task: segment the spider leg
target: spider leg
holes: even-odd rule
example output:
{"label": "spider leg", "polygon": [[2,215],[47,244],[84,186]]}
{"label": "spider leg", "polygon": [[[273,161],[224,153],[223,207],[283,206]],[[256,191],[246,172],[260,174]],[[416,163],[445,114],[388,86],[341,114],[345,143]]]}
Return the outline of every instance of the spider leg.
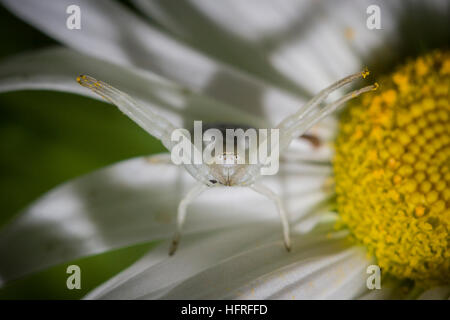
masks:
{"label": "spider leg", "polygon": [[[127,94],[112,86],[87,75],[80,75],[77,79],[78,83],[94,92],[118,107],[120,110],[150,134],[160,140],[167,149],[171,151],[175,144],[172,140],[172,134],[177,128],[165,118],[155,113],[145,106],[140,104]],[[203,164],[197,165],[190,163],[182,163],[186,170],[197,180],[207,183],[207,167]],[[191,147],[196,148],[191,142]]]}
{"label": "spider leg", "polygon": [[[321,91],[303,106],[295,113],[287,117],[276,126],[280,131],[280,150],[288,146],[292,140],[302,134],[318,121],[325,116],[321,117],[323,111],[328,114],[347,101],[355,97],[364,92],[376,89],[379,85],[368,86],[360,90],[356,90],[345,96],[346,100],[339,99],[340,103],[329,104],[319,111],[316,110],[319,105],[324,102],[327,97],[333,92],[342,87],[358,79],[367,77],[366,76],[370,73],[366,70],[348,76],[338,81]],[[307,128],[304,130],[298,130],[298,128]]]}
{"label": "spider leg", "polygon": [[343,96],[339,99],[332,103],[328,104],[318,111],[310,114],[305,117],[284,131],[280,139],[280,144],[282,148],[286,147],[292,140],[301,135],[311,128],[312,126],[326,117],[336,110],[341,106],[351,99],[355,98],[363,93],[375,90],[379,87],[376,83],[373,85],[367,86],[357,90],[355,90]]}
{"label": "spider leg", "polygon": [[125,114],[150,134],[155,137],[161,140],[165,147],[170,150],[172,143],[170,138],[173,131],[176,129],[174,125],[164,118],[150,110],[148,107],[141,105],[133,99],[127,94],[102,81],[96,79],[87,75],[82,75],[77,78],[78,83],[94,92],[115,105]]}
{"label": "spider leg", "polygon": [[280,216],[283,232],[284,244],[287,251],[291,250],[290,236],[289,231],[289,220],[280,197],[268,188],[260,184],[255,184],[251,186],[252,190],[265,196],[271,200],[276,204],[278,212]]}
{"label": "spider leg", "polygon": [[187,211],[187,207],[192,201],[194,199],[198,196],[209,187],[199,181],[197,183],[185,196],[180,202],[178,207],[177,220],[177,228],[173,238],[171,246],[169,251],[169,255],[173,255],[177,248],[180,240],[182,228],[185,220]]}

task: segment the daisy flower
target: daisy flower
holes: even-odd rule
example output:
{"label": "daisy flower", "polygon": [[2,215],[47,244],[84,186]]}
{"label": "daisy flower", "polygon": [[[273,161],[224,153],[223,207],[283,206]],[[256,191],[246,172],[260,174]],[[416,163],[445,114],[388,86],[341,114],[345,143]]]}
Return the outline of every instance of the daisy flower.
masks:
{"label": "daisy flower", "polygon": [[[0,63],[0,92],[28,89],[65,91],[103,99],[75,82],[76,75],[87,73],[129,94],[142,108],[125,113],[144,128],[148,111],[180,127],[191,127],[194,119],[209,123],[237,123],[262,128],[271,128],[298,109],[325,87],[367,65],[384,74],[378,78],[380,89],[353,100],[341,116],[330,116],[311,128],[305,139],[295,139],[281,156],[280,171],[276,176],[262,176],[263,183],[280,196],[290,217],[292,250],[288,253],[284,248],[274,204],[248,188],[210,188],[191,203],[183,232],[183,240],[176,254],[170,258],[167,253],[174,230],[178,203],[196,181],[183,168],[164,163],[164,154],[127,160],[66,183],[43,196],[0,231],[0,282],[3,286],[10,281],[62,263],[139,243],[154,241],[156,245],[139,260],[88,294],[87,299],[290,299],[449,298],[450,258],[449,242],[450,214],[449,119],[450,55],[443,45],[435,51],[424,45],[422,54],[408,60],[401,53],[407,50],[404,28],[416,26],[414,18],[432,16],[434,22],[448,21],[448,1],[428,1],[426,6],[417,1],[257,1],[226,0],[152,1],[134,0],[128,8],[114,1],[77,1],[81,11],[81,29],[66,29],[67,9],[72,3],[65,0],[1,0],[2,4],[18,16],[64,45],[13,57]],[[367,8],[375,3],[381,9],[382,30],[367,27]],[[372,264],[382,269],[381,289],[370,290],[368,269]],[[433,34],[427,33],[420,40],[438,47]],[[392,61],[401,61],[391,70]]]}

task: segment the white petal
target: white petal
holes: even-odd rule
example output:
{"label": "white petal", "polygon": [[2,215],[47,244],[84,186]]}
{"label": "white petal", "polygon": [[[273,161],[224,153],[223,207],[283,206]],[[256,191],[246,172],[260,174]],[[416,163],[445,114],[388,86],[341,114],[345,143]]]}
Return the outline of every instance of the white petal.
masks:
{"label": "white petal", "polygon": [[[363,48],[369,52],[374,48],[382,43],[387,35],[391,35],[392,31],[391,25],[392,17],[387,3],[383,8],[382,16],[383,20],[383,30],[369,30],[366,26],[366,8],[375,1],[356,1],[347,0],[336,2],[314,1],[308,2],[311,17],[304,29],[292,34],[286,41],[282,42],[271,54],[272,63],[283,73],[301,86],[314,93],[333,81],[359,70],[362,66],[366,52],[355,50],[355,47]],[[345,37],[346,29],[353,33],[354,38],[350,40]]]}
{"label": "white petal", "polygon": [[[365,9],[375,1],[365,1],[356,3],[352,1],[342,1],[335,3],[327,1],[261,0],[242,1],[238,0],[224,0],[217,3],[206,0],[191,0],[180,3],[176,1],[155,1],[133,0],[137,6],[185,41],[224,61],[232,61],[241,68],[270,82],[275,81],[288,90],[297,87],[296,91],[315,93],[332,81],[354,72],[361,66],[364,55],[382,42],[392,31],[393,24],[389,5],[382,5],[383,30],[369,30],[366,25],[367,14]],[[345,36],[346,30],[351,28],[357,34],[351,43]],[[363,47],[367,51],[355,50]]]}
{"label": "white petal", "polygon": [[436,287],[428,290],[421,294],[418,298],[420,300],[436,300],[449,299],[450,297],[450,286],[443,286],[439,287]]}
{"label": "white petal", "polygon": [[[225,0],[216,3],[206,0],[190,0],[183,3],[183,10],[179,10],[177,1],[154,1],[134,0],[137,5],[172,32],[193,45],[199,47],[222,60],[227,60],[227,55],[236,54],[235,50],[219,50],[220,46],[238,47],[243,57],[253,57],[254,62],[260,59],[268,59],[273,68],[260,77],[268,79],[280,73],[295,82],[298,87],[305,89],[313,94],[335,79],[357,71],[365,61],[373,60],[374,49],[391,46],[388,42],[400,40],[397,28],[401,16],[405,16],[405,12],[420,1],[410,0],[398,2],[365,0],[361,1],[346,0],[337,2],[328,1],[260,0],[251,1]],[[371,5],[378,5],[381,10],[381,30],[372,30],[367,27],[367,19],[369,15],[366,10]],[[255,75],[258,71],[244,59],[237,59],[236,64]],[[435,0],[427,2],[429,6],[445,11],[447,7],[446,1]],[[235,45],[243,41],[245,45]],[[259,53],[254,55],[255,47]]]}
{"label": "white petal", "polygon": [[[305,28],[293,32],[291,37],[285,37],[278,47],[270,53],[272,61],[276,68],[303,88],[316,92],[335,79],[357,71],[366,64],[375,61],[385,61],[391,53],[388,52],[398,50],[402,43],[404,35],[401,33],[407,24],[413,25],[418,23],[412,19],[404,21],[411,16],[420,16],[424,8],[428,8],[441,12],[448,12],[448,1],[437,0],[424,2],[415,0],[396,1],[366,0],[357,1],[351,0],[341,1],[306,1],[310,6],[310,20]],[[366,10],[372,5],[379,5],[381,17],[381,29],[369,29],[366,23],[370,15]],[[421,39],[416,43],[426,43],[427,39]],[[366,65],[371,69],[372,65]]]}
{"label": "white petal", "polygon": [[360,248],[353,248],[344,239],[346,232],[331,234],[328,229],[299,236],[294,236],[294,250],[290,253],[285,252],[280,240],[276,241],[273,234],[275,230],[264,226],[255,226],[196,237],[189,236],[186,240],[188,247],[184,252],[169,259],[164,255],[167,244],[163,245],[140,260],[137,264],[93,291],[85,298],[92,299],[220,299],[224,298],[285,299],[319,299],[323,298],[336,299],[346,299],[358,297],[366,286],[366,268],[369,262]]}
{"label": "white petal", "polygon": [[7,60],[0,63],[0,92],[28,89],[38,89],[66,91],[90,96],[99,99],[98,95],[91,94],[90,90],[82,87],[76,82],[76,77],[81,74],[88,74],[109,83],[127,93],[142,104],[149,107],[153,111],[165,117],[177,126],[193,126],[193,120],[201,120],[213,122],[220,121],[235,121],[239,118],[241,122],[257,125],[262,125],[266,122],[255,115],[247,114],[243,111],[189,91],[162,78],[148,72],[144,73],[132,68],[127,68],[85,55],[72,50],[61,48],[55,48],[20,55]]}
{"label": "white petal", "polygon": [[[0,232],[0,254],[3,258],[0,265],[0,277],[3,282],[66,261],[141,242],[169,238],[174,233],[176,208],[181,198],[194,183],[194,179],[182,168],[167,164],[156,164],[145,158],[137,158],[107,168],[65,184],[44,196]],[[251,224],[257,222],[270,222],[279,227],[279,221],[274,204],[247,188],[217,188],[208,190],[191,204],[183,235],[222,228]],[[303,216],[310,217],[313,209],[328,196],[321,190],[322,182],[330,172],[322,167],[298,164],[287,166],[280,171],[279,175],[264,178],[264,183],[282,196],[293,221],[298,221]],[[183,251],[184,245],[182,241],[179,251]]]}
{"label": "white petal", "polygon": [[[133,299],[147,297],[157,298],[180,282],[211,266],[231,256],[235,253],[261,243],[269,233],[280,232],[279,237],[281,239],[281,231],[272,226],[259,223],[253,225],[242,226],[193,235],[183,236],[182,241],[183,250],[176,251],[174,256],[168,257],[167,252],[170,242],[166,241],[143,257],[137,263],[111,279],[86,296],[85,299]],[[284,250],[281,240],[275,250]]]}
{"label": "white petal", "polygon": [[249,42],[257,42],[273,34],[281,34],[290,24],[298,22],[301,18],[298,14],[310,5],[307,1],[285,0],[274,2],[270,0],[249,0],[245,1],[233,0],[224,0],[216,3],[206,0],[189,0],[182,4],[182,11],[179,2],[163,0],[150,1],[134,0],[135,4],[173,32],[186,36],[192,36],[193,30],[202,31],[199,28],[213,22],[218,30],[212,30],[215,32],[222,30]]}
{"label": "white petal", "polygon": [[230,297],[240,299],[351,299],[358,296],[364,289],[366,285],[365,272],[368,262],[365,258],[363,250],[359,248],[346,248],[341,241],[340,246],[329,243],[324,247],[317,246],[317,252],[312,247],[295,261],[274,271],[269,274],[259,277],[243,288],[241,288],[231,294]]}
{"label": "white petal", "polygon": [[[297,94],[303,93],[299,88],[271,65],[264,46],[257,41],[269,42],[269,39],[260,39],[257,34],[262,33],[269,37],[276,34],[275,25],[283,28],[295,18],[295,11],[300,5],[294,5],[294,1],[288,4],[288,8],[279,8],[281,4],[268,1],[221,1],[217,4],[210,1],[198,0],[189,0],[181,2],[174,0],[155,1],[135,0],[134,2],[137,7],[149,15],[152,21],[156,20],[170,31],[175,34],[185,42],[203,52],[227,64],[233,65],[273,85],[278,86]],[[255,30],[263,27],[267,32]]]}
{"label": "white petal", "polygon": [[[184,239],[186,249],[170,258],[164,253],[169,243],[165,243],[145,256],[135,265],[110,280],[86,297],[90,299],[108,299],[163,298],[190,299],[219,298],[236,285],[244,286],[246,277],[264,271],[273,270],[274,266],[282,265],[286,260],[293,261],[306,249],[318,250],[324,240],[324,231],[317,234],[310,233],[302,236],[293,236],[293,252],[287,253],[283,246],[279,230],[272,224],[255,224],[251,226],[243,227],[201,235],[189,236]],[[327,241],[337,244],[340,240]],[[264,263],[258,263],[263,258]]]}
{"label": "white petal", "polygon": [[254,115],[270,119],[274,124],[299,105],[299,99],[287,94],[280,90],[265,84],[261,81],[238,70],[220,63],[180,43],[147,24],[138,17],[114,1],[94,1],[82,0],[76,1],[82,12],[81,30],[69,30],[66,26],[66,20],[68,16],[65,12],[67,7],[74,2],[69,0],[43,0],[39,1],[29,0],[16,1],[12,0],[1,0],[4,5],[24,20],[63,43],[82,52],[115,62],[125,66],[133,66],[144,70],[151,71],[190,89],[245,111],[250,112]]}

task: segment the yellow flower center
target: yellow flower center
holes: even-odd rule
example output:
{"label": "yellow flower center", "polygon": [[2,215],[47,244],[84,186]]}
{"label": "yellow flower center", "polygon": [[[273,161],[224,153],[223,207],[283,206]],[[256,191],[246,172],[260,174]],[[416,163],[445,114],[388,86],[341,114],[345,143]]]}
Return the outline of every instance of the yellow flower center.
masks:
{"label": "yellow flower center", "polygon": [[425,286],[450,283],[450,107],[449,103],[450,73],[450,52],[433,52],[403,66],[390,76],[380,80],[380,90],[365,95],[351,104],[341,117],[334,164],[338,210],[344,224],[348,226],[356,240],[366,245],[371,253],[375,255],[378,264],[383,270],[399,278],[410,278]]}

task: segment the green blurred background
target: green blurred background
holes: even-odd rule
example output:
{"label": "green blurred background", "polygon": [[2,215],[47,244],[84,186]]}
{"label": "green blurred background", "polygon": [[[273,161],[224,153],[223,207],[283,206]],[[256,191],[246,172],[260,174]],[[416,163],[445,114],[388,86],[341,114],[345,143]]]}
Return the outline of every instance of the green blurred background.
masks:
{"label": "green blurred background", "polygon": [[[5,224],[34,200],[50,189],[66,181],[123,159],[159,152],[165,150],[159,142],[151,137],[115,108],[109,104],[76,95],[49,91],[21,91],[0,94],[0,203],[2,207],[0,215],[0,227]],[[66,269],[69,264],[60,265],[44,272],[15,281],[0,289],[0,299],[76,299],[81,297],[93,288],[129,265],[145,253],[153,244],[142,244],[125,249],[121,249],[69,263],[78,264],[82,271],[82,290],[68,290],[66,286]],[[21,52],[57,44],[56,42],[27,25],[0,6],[0,59]]]}

